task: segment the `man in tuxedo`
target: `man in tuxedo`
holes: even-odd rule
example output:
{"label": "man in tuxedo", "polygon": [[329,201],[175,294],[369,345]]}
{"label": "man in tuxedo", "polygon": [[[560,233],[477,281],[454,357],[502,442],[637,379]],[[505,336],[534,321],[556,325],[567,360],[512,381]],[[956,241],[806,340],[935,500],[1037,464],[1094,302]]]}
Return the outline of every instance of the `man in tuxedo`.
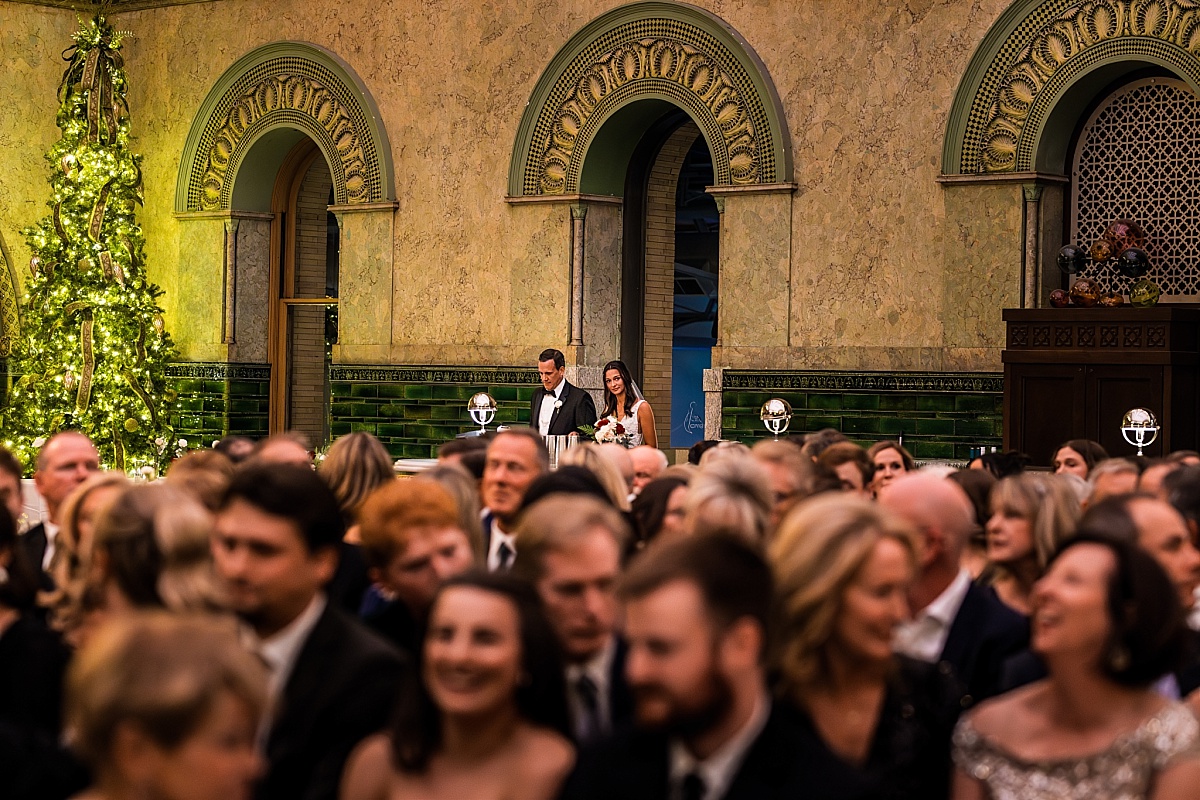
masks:
{"label": "man in tuxedo", "polygon": [[621,572],[621,555],[630,534],[627,524],[612,506],[589,496],[559,494],[544,498],[526,509],[517,530],[517,556],[512,573],[529,581],[538,592],[565,659],[568,696],[578,742],[589,743],[629,721],[632,711],[632,698],[624,679],[625,649],[616,633],[617,615],[616,583]]}
{"label": "man in tuxedo", "polygon": [[910,474],[895,481],[880,491],[879,504],[909,521],[922,539],[919,573],[908,596],[912,619],[900,627],[896,640],[897,651],[926,662],[947,664],[963,686],[965,706],[998,694],[1002,689],[1001,671],[1005,660],[1027,647],[1029,631],[1026,619],[999,600],[994,594],[976,586],[960,563],[963,550],[974,525],[974,513],[968,497],[956,482],[930,475]]}
{"label": "man in tuxedo", "polygon": [[509,570],[516,555],[515,526],[525,493],[534,480],[549,470],[549,455],[541,436],[531,428],[515,427],[499,432],[489,444],[480,489],[484,509],[482,517],[485,563],[488,571]]}
{"label": "man in tuxedo", "polygon": [[530,424],[541,436],[577,434],[582,425],[594,425],[598,418],[593,399],[587,391],[572,385],[565,379],[565,355],[557,349],[548,349],[539,354],[538,369],[543,388],[534,392],[531,402]]}
{"label": "man in tuxedo", "polygon": [[42,447],[37,457],[34,482],[47,507],[48,520],[29,529],[20,540],[27,562],[36,570],[45,572],[53,555],[59,526],[59,513],[64,502],[73,490],[99,469],[99,456],[95,447],[87,436],[76,431],[63,431],[51,437]]}
{"label": "man in tuxedo", "polygon": [[807,745],[795,712],[782,702],[772,702],[766,683],[765,658],[773,582],[770,569],[753,545],[731,536],[694,536],[647,550],[633,563],[621,585],[628,648],[626,675],[634,697],[635,726],[583,751],[562,795],[569,800],[651,800],[768,800],[814,796],[807,786],[815,777],[830,781],[851,768]]}
{"label": "man in tuxedo", "polygon": [[335,800],[345,759],[361,740],[383,728],[389,719],[400,680],[413,679],[406,659],[326,599],[323,589],[334,573],[344,528],[338,505],[328,486],[309,468],[286,464],[250,463],[236,472],[218,513],[213,544],[214,564],[228,586],[231,606],[248,626],[248,639],[270,671],[268,708],[259,734],[268,766],[255,794],[259,799]]}

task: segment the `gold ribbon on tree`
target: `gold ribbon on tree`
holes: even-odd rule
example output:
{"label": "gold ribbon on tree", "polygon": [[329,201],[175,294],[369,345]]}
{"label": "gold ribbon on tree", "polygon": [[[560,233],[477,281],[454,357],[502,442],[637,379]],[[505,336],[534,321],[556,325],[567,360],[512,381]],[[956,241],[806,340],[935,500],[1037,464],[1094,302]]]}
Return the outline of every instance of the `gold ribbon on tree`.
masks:
{"label": "gold ribbon on tree", "polygon": [[91,307],[85,302],[75,302],[67,305],[64,310],[69,317],[77,313],[82,313],[80,333],[82,364],[82,370],[79,378],[76,402],[76,414],[83,414],[89,406],[95,368],[94,343],[94,320]]}
{"label": "gold ribbon on tree", "polygon": [[129,370],[123,370],[122,375],[132,390],[142,401],[146,407],[150,415],[152,425],[157,426],[157,417],[155,408],[151,399],[144,389]]}

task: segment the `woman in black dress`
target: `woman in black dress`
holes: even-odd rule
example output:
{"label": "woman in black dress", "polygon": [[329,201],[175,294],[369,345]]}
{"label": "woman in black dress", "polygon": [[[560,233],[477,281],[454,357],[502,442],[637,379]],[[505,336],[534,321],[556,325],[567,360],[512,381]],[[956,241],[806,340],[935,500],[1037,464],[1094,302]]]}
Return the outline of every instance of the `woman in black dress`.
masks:
{"label": "woman in black dress", "polygon": [[865,499],[830,493],[806,501],[785,519],[769,551],[778,583],[781,624],[777,662],[779,695],[799,708],[812,747],[855,768],[831,779],[832,772],[813,776],[811,797],[839,797],[865,794],[897,800],[947,798],[950,772],[950,739],[959,709],[955,680],[936,666],[892,654],[892,639],[896,626],[908,617],[907,592],[917,570],[917,536],[906,523]]}

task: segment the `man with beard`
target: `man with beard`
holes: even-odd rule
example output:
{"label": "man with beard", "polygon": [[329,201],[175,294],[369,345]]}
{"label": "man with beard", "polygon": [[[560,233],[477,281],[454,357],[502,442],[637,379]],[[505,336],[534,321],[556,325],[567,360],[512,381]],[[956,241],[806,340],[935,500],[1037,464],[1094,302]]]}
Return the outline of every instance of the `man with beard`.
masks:
{"label": "man with beard", "polygon": [[628,648],[626,676],[634,697],[635,727],[583,751],[562,796],[568,800],[652,800],[766,800],[809,796],[805,785],[812,775],[849,768],[806,747],[793,710],[769,697],[764,666],[773,582],[769,567],[754,547],[731,536],[709,535],[689,538],[647,550],[632,566],[619,590],[624,602]]}

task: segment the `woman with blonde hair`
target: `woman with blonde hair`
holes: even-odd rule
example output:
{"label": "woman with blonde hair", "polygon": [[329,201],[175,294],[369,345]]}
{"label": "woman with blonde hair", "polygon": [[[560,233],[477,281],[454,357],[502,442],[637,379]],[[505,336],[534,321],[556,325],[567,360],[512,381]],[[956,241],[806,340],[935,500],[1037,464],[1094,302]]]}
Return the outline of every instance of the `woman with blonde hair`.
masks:
{"label": "woman with blonde hair", "polygon": [[915,532],[905,521],[864,498],[828,493],[803,502],[783,522],[768,552],[777,581],[780,627],[775,662],[782,699],[798,707],[814,751],[833,756],[851,767],[848,776],[814,775],[814,792],[821,796],[877,796],[891,798],[946,798],[950,771],[950,740],[960,701],[952,679],[935,666],[893,654],[892,639],[897,626],[909,616],[907,594],[917,570],[918,546]]}
{"label": "woman with blonde hair", "polygon": [[1030,613],[1030,594],[1035,583],[1042,575],[1050,558],[1064,540],[1074,533],[1080,517],[1080,506],[1076,496],[1066,481],[1056,476],[1033,473],[1022,473],[1004,478],[995,485],[990,498],[992,513],[986,524],[988,566],[980,578],[981,584],[990,585],[1003,602],[1026,616]]}
{"label": "woman with blonde hair", "polygon": [[67,732],[74,750],[92,767],[93,785],[79,800],[112,800],[218,798],[222,800],[249,800],[262,764],[255,747],[255,732],[268,697],[266,673],[258,659],[240,646],[234,625],[200,617],[140,612],[105,626],[83,647],[67,675]]}
{"label": "woman with blonde hair", "polygon": [[95,473],[77,487],[64,502],[60,512],[60,528],[55,540],[55,549],[47,571],[53,582],[55,588],[39,594],[39,605],[47,609],[51,625],[69,638],[80,621],[77,612],[86,581],[93,545],[96,522],[122,489],[130,484],[124,473],[116,471]]}
{"label": "woman with blonde hair", "polygon": [[225,609],[225,594],[213,569],[210,542],[213,529],[213,516],[191,495],[167,484],[136,484],[126,488],[114,501],[97,523],[89,583],[96,592],[105,615],[120,615],[138,608],[163,608],[174,612],[195,611],[219,612]]}
{"label": "woman with blonde hair", "polygon": [[630,511],[631,505],[629,498],[630,489],[616,464],[605,456],[598,446],[589,442],[584,442],[568,449],[559,459],[559,464],[581,466],[591,471],[600,482],[616,507],[622,511]]}
{"label": "woman with blonde hair", "polygon": [[348,528],[356,524],[358,511],[365,500],[378,486],[395,479],[392,457],[377,438],[367,432],[355,432],[343,436],[334,441],[318,469],[318,473],[330,487],[338,501]]}
{"label": "woman with blonde hair", "polygon": [[[754,543],[763,543],[769,529],[774,500],[769,488],[770,478],[764,467],[749,455],[748,448],[745,455],[729,455],[705,464],[690,482],[685,505],[684,528],[693,535],[720,533],[736,535]],[[705,453],[706,457],[718,449],[714,448]]]}

